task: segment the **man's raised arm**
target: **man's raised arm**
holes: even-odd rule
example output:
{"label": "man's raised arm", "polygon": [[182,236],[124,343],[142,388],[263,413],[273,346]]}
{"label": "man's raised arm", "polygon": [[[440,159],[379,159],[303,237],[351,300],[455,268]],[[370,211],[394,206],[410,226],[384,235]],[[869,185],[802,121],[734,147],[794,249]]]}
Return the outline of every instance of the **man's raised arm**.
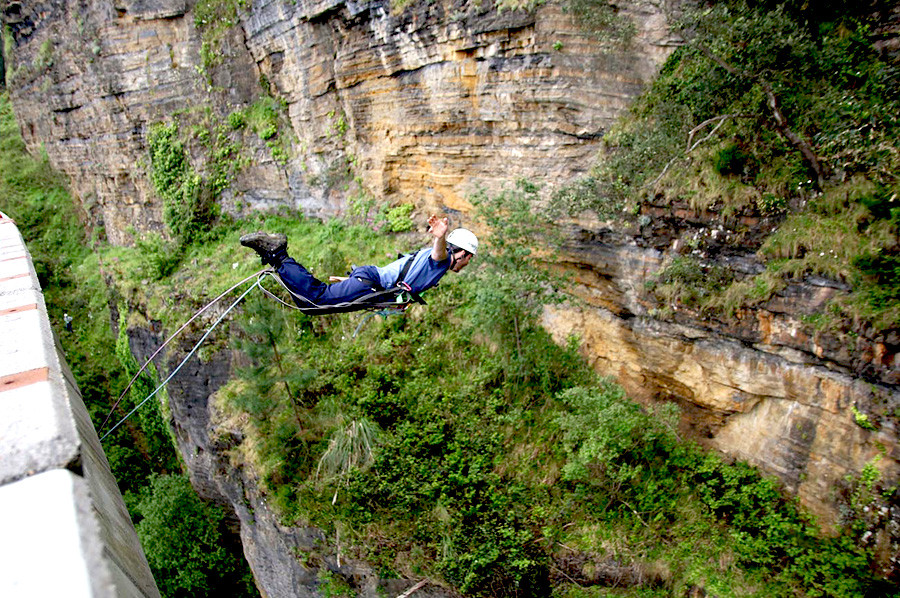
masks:
{"label": "man's raised arm", "polygon": [[449,217],[440,218],[433,214],[428,220],[430,234],[434,237],[434,241],[431,256],[435,261],[440,262],[448,258],[446,239],[449,226]]}

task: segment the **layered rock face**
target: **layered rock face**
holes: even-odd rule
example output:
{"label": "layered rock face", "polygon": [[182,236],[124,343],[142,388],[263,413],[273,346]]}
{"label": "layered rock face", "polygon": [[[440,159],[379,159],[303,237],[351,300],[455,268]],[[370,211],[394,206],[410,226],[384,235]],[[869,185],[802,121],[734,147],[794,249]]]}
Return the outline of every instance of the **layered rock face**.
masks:
{"label": "layered rock face", "polygon": [[[191,483],[201,496],[220,505],[232,514],[238,528],[245,556],[254,574],[255,582],[263,597],[313,598],[322,596],[322,575],[326,572],[352,584],[360,597],[397,596],[412,586],[414,581],[402,579],[382,579],[374,568],[366,563],[342,555],[340,539],[328,536],[316,527],[284,525],[269,507],[265,496],[258,488],[258,476],[240,446],[244,440],[242,421],[230,421],[217,409],[213,393],[231,377],[231,356],[229,351],[218,351],[207,361],[190,360],[169,385],[169,405],[175,437],[190,474]],[[162,340],[149,330],[134,327],[128,331],[132,351],[142,362],[153,354]],[[169,371],[177,367],[196,339],[190,339],[171,353],[165,364],[161,358],[157,365]],[[429,598],[450,598],[453,593],[439,586],[430,584],[417,590],[417,595]]]}
{"label": "layered rock face", "polygon": [[[843,333],[816,331],[806,318],[821,311],[829,299],[846,290],[842,284],[816,278],[793,283],[764,304],[737,312],[736,320],[721,320],[678,307],[666,318],[659,318],[660,303],[645,290],[675,251],[652,246],[661,236],[645,237],[637,227],[627,230],[604,223],[585,221],[569,226],[564,261],[575,275],[572,291],[579,301],[544,309],[544,324],[561,343],[573,334],[581,339],[582,351],[598,372],[617,378],[632,397],[643,402],[674,401],[682,407],[684,433],[735,458],[747,461],[780,478],[827,527],[840,524],[838,490],[848,476],[856,476],[868,462],[876,465],[887,481],[900,477],[897,428],[900,411],[898,340],[896,333],[873,336],[865,329]],[[725,254],[706,258],[751,272],[762,270],[751,252]],[[681,228],[681,236],[722,227],[715,217],[705,223],[695,214],[695,221],[688,227],[683,219],[669,218],[669,230]]]}
{"label": "layered rock face", "polygon": [[[290,151],[286,160],[276,160],[262,140],[244,139],[251,157],[221,198],[225,209],[294,207],[323,218],[348,209],[354,176],[362,188],[381,201],[414,203],[422,212],[442,210],[465,219],[468,193],[480,185],[492,190],[521,176],[550,188],[585,173],[596,156],[602,135],[655,72],[670,50],[662,0],[633,4],[628,10],[638,30],[627,46],[611,45],[589,38],[556,3],[532,11],[498,11],[488,3],[419,2],[395,12],[387,2],[254,0],[212,44],[219,61],[204,63],[192,0],[48,0],[30,3],[8,0],[3,11],[15,47],[9,63],[11,96],[27,143],[67,175],[93,223],[103,225],[112,243],[130,244],[134,231],[162,230],[162,204],[148,181],[147,130],[155,123],[207,113],[220,121],[268,92],[285,103]],[[824,280],[793,285],[764,306],[742,312],[737,325],[682,311],[663,321],[644,290],[670,250],[671,237],[648,243],[643,234],[585,220],[572,225],[564,265],[577,274],[572,290],[584,304],[546,309],[545,324],[561,340],[571,333],[581,337],[584,353],[600,372],[616,376],[639,400],[674,400],[684,407],[686,430],[724,452],[748,460],[777,476],[827,523],[838,522],[833,485],[875,459],[888,478],[899,474],[895,409],[898,404],[898,338],[867,334],[831,336],[816,332],[802,321],[840,289]],[[241,519],[244,538],[256,572],[290,563],[293,549],[307,547],[315,531],[279,530],[273,519],[263,518],[264,506],[249,477],[226,468],[219,440],[211,440],[208,397],[219,383],[201,380],[195,389],[172,390],[176,430],[195,482],[206,495],[230,502]],[[277,549],[253,558],[255,546],[268,542]],[[757,265],[749,252],[737,257],[750,272]],[[196,146],[192,158],[199,169],[207,158]],[[309,571],[293,569],[301,586]],[[227,376],[226,362],[215,378]]]}
{"label": "layered rock face", "polygon": [[[286,106],[293,145],[288,162],[276,162],[260,142],[246,150],[254,156],[225,194],[224,203],[257,206],[290,205],[317,216],[330,216],[346,208],[348,165],[367,192],[384,201],[413,203],[425,210],[466,210],[466,197],[477,185],[492,189],[519,176],[553,185],[585,171],[593,160],[600,137],[651,76],[669,51],[661,7],[649,3],[634,14],[638,32],[627,46],[608,47],[585,36],[574,20],[554,4],[536,11],[510,10],[499,12],[489,3],[418,2],[395,14],[388,2],[256,0],[250,9],[239,9],[236,24],[222,33],[209,33],[215,23],[198,26],[188,0],[49,1],[36,5],[10,1],[3,13],[15,43],[9,71],[12,99],[29,149],[45,149],[52,163],[72,179],[73,189],[116,244],[130,243],[129,225],[138,231],[162,229],[162,206],[148,184],[147,131],[151,124],[210,110],[220,120],[264,94],[263,86]],[[204,41],[215,58],[200,58]],[[205,157],[195,153],[194,162],[200,167]],[[206,3],[237,6],[232,0]]]}

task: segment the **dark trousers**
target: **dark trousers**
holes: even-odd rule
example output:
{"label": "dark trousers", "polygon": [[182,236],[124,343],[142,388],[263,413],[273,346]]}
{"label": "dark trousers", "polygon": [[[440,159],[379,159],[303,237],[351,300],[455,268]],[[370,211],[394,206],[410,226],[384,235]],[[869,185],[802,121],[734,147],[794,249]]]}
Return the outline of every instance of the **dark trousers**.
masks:
{"label": "dark trousers", "polygon": [[[277,270],[279,275],[291,291],[316,305],[332,305],[352,301],[380,289],[377,269],[373,266],[364,266],[355,268],[347,280],[331,284],[326,284],[316,278],[300,264],[292,258],[285,258]],[[295,298],[295,302],[301,307],[310,307],[304,300]]]}

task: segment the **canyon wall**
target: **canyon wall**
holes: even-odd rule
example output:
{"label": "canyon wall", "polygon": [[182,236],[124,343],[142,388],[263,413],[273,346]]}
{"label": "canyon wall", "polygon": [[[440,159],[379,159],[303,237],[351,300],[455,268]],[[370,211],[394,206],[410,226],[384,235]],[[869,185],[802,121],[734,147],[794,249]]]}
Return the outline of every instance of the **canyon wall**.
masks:
{"label": "canyon wall", "polygon": [[[876,465],[887,481],[900,477],[898,441],[900,341],[897,331],[875,334],[861,326],[843,333],[815,329],[809,318],[823,310],[828,300],[847,291],[845,285],[814,277],[792,283],[763,304],[739,310],[734,319],[723,320],[676,305],[668,314],[661,314],[661,304],[646,289],[686,238],[718,231],[723,238],[730,233],[715,216],[705,222],[698,214],[653,218],[654,233],[587,219],[567,226],[563,261],[572,277],[572,301],[544,308],[543,323],[561,344],[571,336],[579,337],[582,352],[598,372],[614,377],[640,402],[675,401],[682,409],[684,434],[735,458],[745,460],[778,477],[827,527],[840,525],[839,491],[848,476],[856,476],[868,462]],[[732,245],[726,254],[702,256],[711,263],[728,264],[735,270],[753,273],[763,270],[752,254]],[[672,245],[661,249],[659,242],[668,238]]]}
{"label": "canyon wall", "polygon": [[[134,0],[26,3],[7,1],[3,16],[16,46],[8,61],[9,89],[26,143],[33,152],[45,150],[51,162],[71,179],[74,192],[114,244],[131,243],[133,231],[162,230],[162,206],[148,182],[148,127],[176,117],[195,124],[205,113],[220,121],[268,92],[283,104],[290,127],[281,134],[291,142],[287,160],[275,160],[263,142],[247,134],[245,152],[251,156],[221,200],[226,209],[289,206],[323,218],[347,209],[348,185],[355,179],[366,193],[389,203],[413,203],[423,211],[468,209],[466,196],[477,187],[495,188],[519,176],[552,186],[588,170],[603,134],[667,56],[670,43],[661,6],[651,2],[633,8],[637,31],[627,44],[607,44],[585,36],[572,16],[553,3],[536,11],[498,10],[489,3],[418,2],[396,12],[388,2],[254,0],[250,9],[239,9],[235,25],[216,35],[199,29],[187,0]],[[194,163],[200,169],[206,157],[194,151]],[[219,0],[211,5],[236,5],[235,0]],[[215,58],[200,56],[205,43]]]}
{"label": "canyon wall", "polygon": [[[292,207],[321,218],[341,214],[362,190],[384,203],[413,203],[420,213],[442,210],[465,222],[470,206],[466,198],[478,186],[493,190],[522,176],[550,190],[586,172],[596,158],[602,136],[653,75],[673,46],[665,23],[666,2],[634,2],[625,10],[637,27],[627,44],[604,42],[586,35],[572,16],[553,2],[534,11],[498,10],[489,3],[418,2],[400,10],[385,2],[253,0],[252,7],[238,10],[235,23],[211,41],[190,0],[50,0],[27,4],[6,0],[3,17],[9,29],[8,86],[27,145],[67,175],[92,224],[102,226],[112,243],[129,245],[140,232],[163,230],[163,206],[148,180],[148,128],[176,117],[186,123],[220,121],[269,93],[283,104],[288,157],[279,160],[263,140],[237,130],[249,159],[220,198],[226,212]],[[839,522],[835,485],[874,461],[888,478],[897,478],[898,335],[859,330],[842,336],[814,330],[805,320],[842,288],[818,278],[791,285],[766,304],[740,312],[737,325],[680,309],[662,317],[645,287],[686,233],[712,235],[721,225],[720,217],[696,218],[646,209],[642,228],[585,220],[570,224],[562,264],[575,276],[570,291],[578,300],[545,310],[545,325],[558,339],[580,336],[583,352],[598,371],[615,376],[641,401],[674,400],[684,408],[684,432],[776,475],[828,524]],[[277,556],[259,556],[254,571],[291,561],[292,549],[314,542],[315,531],[278,531],[275,523],[257,524],[264,507],[249,478],[229,470],[216,439],[210,440],[210,397],[229,368],[224,361],[192,390],[177,383],[172,395],[176,431],[195,483],[206,496],[230,503],[240,517],[249,557],[263,537],[283,536]],[[760,267],[750,250],[717,256],[752,272]],[[195,143],[190,156],[200,171],[208,158]],[[680,222],[677,234],[653,228],[670,220]],[[217,61],[203,60],[203,47],[213,47]]]}

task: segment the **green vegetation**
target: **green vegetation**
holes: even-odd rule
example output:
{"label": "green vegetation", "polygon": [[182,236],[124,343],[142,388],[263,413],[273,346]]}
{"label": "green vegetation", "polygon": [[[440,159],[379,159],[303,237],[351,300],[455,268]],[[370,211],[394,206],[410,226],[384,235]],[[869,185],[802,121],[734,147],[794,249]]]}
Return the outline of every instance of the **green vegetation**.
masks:
{"label": "green vegetation", "polygon": [[[429,576],[473,596],[539,595],[600,596],[607,587],[565,578],[589,574],[567,564],[573,555],[596,569],[606,557],[638,570],[649,582],[626,591],[633,595],[681,595],[695,588],[731,596],[859,595],[879,587],[869,571],[873,549],[860,539],[872,524],[859,512],[888,493],[876,475],[847,481],[847,513],[861,523],[837,538],[821,537],[812,521],[769,480],[744,464],[730,464],[677,437],[674,406],[648,412],[632,402],[609,380],[597,379],[577,354],[577,341],[558,347],[537,324],[541,306],[553,300],[553,278],[531,264],[534,255],[552,246],[549,222],[529,210],[539,190],[524,181],[494,197],[481,192],[472,199],[491,231],[474,266],[429,293],[429,307],[369,323],[354,336],[359,320],[352,316],[305,317],[257,294],[249,298],[209,350],[235,350],[236,376],[214,396],[225,428],[240,425],[244,440],[231,448],[233,461],[253,466],[268,501],[286,524],[314,524],[325,531],[344,555],[366,559],[384,576]],[[255,257],[236,243],[237,228],[222,222],[200,242],[185,244],[182,265],[148,285],[142,250],[97,246],[87,252],[74,213],[71,226],[47,230],[34,214],[50,201],[44,191],[15,200],[16,216],[35,231],[36,244],[50,255],[62,254],[47,235],[70,231],[68,266],[60,271],[49,261],[44,271],[65,293],[46,288],[52,314],[61,311],[60,300],[86,302],[77,312],[75,335],[63,337],[94,417],[102,417],[134,363],[126,358],[124,333],[116,343],[107,326],[86,327],[111,320],[100,271],[116,280],[115,294],[141,309],[119,319],[121,332],[129,320],[158,319],[170,330],[213,295],[259,268]],[[152,409],[111,435],[107,449],[136,518],[150,560],[167,595],[249,592],[245,574],[222,548],[222,513],[195,500],[174,461],[158,477],[151,476],[166,436],[155,426],[167,416]],[[294,217],[268,216],[241,226],[287,232],[295,255],[322,276],[340,272],[351,263],[383,262],[398,242],[367,226],[334,220],[324,225]],[[355,580],[324,574],[321,587],[332,595],[353,595]],[[23,186],[55,180],[47,167],[31,163],[35,173]],[[27,170],[3,168],[5,186],[20,180]],[[60,189],[58,217],[64,219],[70,200]],[[693,276],[694,266],[682,263],[680,277]],[[137,399],[152,383],[149,379],[134,394]]]}
{"label": "green vegetation", "polygon": [[[147,276],[156,280],[173,271],[179,264],[186,246],[216,234],[213,230],[215,224],[225,225],[217,202],[223,191],[228,188],[234,178],[251,161],[245,146],[244,130],[250,131],[267,145],[275,162],[284,165],[289,160],[292,142],[289,134],[285,134],[284,105],[266,94],[246,108],[232,112],[222,123],[215,117],[209,107],[187,110],[174,115],[171,121],[151,124],[147,137],[149,156],[148,173],[155,192],[163,200],[164,218],[171,241],[151,233],[135,238],[147,257],[143,268]],[[193,165],[195,160],[203,165],[199,172]],[[202,161],[193,157],[203,153]]]}
{"label": "green vegetation", "polygon": [[[550,574],[574,553],[589,561],[601,554],[638,569],[649,581],[631,595],[680,595],[698,586],[719,595],[752,596],[830,595],[855,597],[877,586],[869,571],[872,549],[862,544],[863,524],[836,538],[821,537],[812,520],[771,481],[745,465],[728,463],[677,437],[674,406],[648,412],[628,400],[613,382],[596,378],[577,355],[576,344],[558,348],[536,324],[540,306],[549,300],[548,275],[528,266],[532,251],[543,248],[547,222],[525,210],[538,190],[524,182],[492,198],[483,193],[473,199],[494,231],[474,267],[429,293],[429,306],[399,317],[371,321],[353,338],[359,320],[352,316],[304,317],[258,295],[247,300],[226,336],[241,355],[237,374],[214,398],[227,427],[240,425],[245,439],[232,449],[234,462],[250,464],[260,477],[261,488],[286,524],[317,525],[332,537],[344,555],[367,559],[385,576],[427,576],[440,579],[468,595],[603,595],[603,585],[585,588]],[[289,218],[267,217],[261,227],[288,233],[297,256],[323,276],[340,271],[348,264],[380,261],[391,246],[391,240],[364,226],[333,221],[325,225]],[[205,270],[217,283],[211,288],[200,280],[194,288],[210,294],[258,267],[254,255],[236,248],[232,240],[192,247],[181,273],[161,280],[151,292],[166,295]],[[889,492],[870,477],[848,485],[847,513],[860,513],[870,496]],[[322,581],[334,595],[353,595],[353,581],[330,573]],[[184,316],[162,305],[150,314],[175,323]],[[117,277],[128,280],[128,262],[119,260]],[[319,251],[333,247],[339,260],[330,262]]]}
{"label": "green vegetation", "polygon": [[606,134],[606,150],[591,176],[557,194],[556,208],[573,214],[588,208],[607,218],[637,214],[646,202],[675,204],[713,212],[739,235],[749,229],[737,216],[761,217],[771,236],[760,245],[747,247],[768,264],[759,281],[737,276],[718,293],[699,287],[682,294],[695,307],[733,313],[736,308],[769,299],[757,293],[761,289],[777,290],[788,280],[816,274],[850,284],[853,292],[835,302],[832,318],[870,322],[880,330],[900,324],[897,266],[900,253],[898,192],[900,105],[896,59],[876,51],[877,28],[872,15],[888,12],[889,2],[859,4],[840,0],[823,5],[791,0],[729,0],[686,9],[677,25],[685,43],[673,53],[646,94],[634,106],[630,115]]}
{"label": "green vegetation", "polygon": [[413,230],[415,226],[411,218],[414,208],[414,204],[401,204],[388,210],[385,216],[388,226],[388,230],[392,232],[405,232]]}
{"label": "green vegetation", "polygon": [[[180,466],[177,455],[174,449],[175,445],[168,424],[167,394],[164,390],[137,412],[133,425],[140,430],[141,453],[154,456],[158,470],[168,472],[177,471]],[[137,374],[140,367],[132,353],[127,332],[127,319],[124,305],[119,305],[119,333],[115,345],[115,355],[124,374],[130,379]],[[151,394],[158,384],[155,368],[152,364],[134,382],[127,399],[123,401],[122,409],[129,411],[138,405],[143,399]],[[117,422],[111,421],[106,429],[110,429]]]}
{"label": "green vegetation", "polygon": [[[636,28],[634,22],[627,17],[619,14],[619,7],[607,0],[568,0],[565,4],[565,10],[576,18],[585,32],[598,39],[621,44],[629,42],[635,33]],[[533,0],[524,4],[533,6],[540,3]]]}
{"label": "green vegetation", "polygon": [[[538,324],[542,307],[556,300],[559,281],[535,265],[535,257],[555,250],[551,223],[530,209],[539,203],[537,187],[523,180],[494,196],[479,191],[471,200],[490,232],[473,266],[428,293],[429,307],[370,321],[347,315],[306,317],[256,292],[203,350],[234,354],[234,377],[213,396],[222,432],[239,428],[241,441],[222,438],[233,462],[253,469],[268,503],[285,525],[315,525],[331,539],[329,551],[370,562],[382,577],[428,577],[470,596],[864,596],[895,591],[877,577],[877,531],[888,527],[897,489],[882,479],[876,460],[837,489],[843,502],[845,530],[830,537],[775,482],[743,463],[731,463],[679,437],[675,405],[641,408],[611,380],[598,378],[578,355],[578,338],[559,347]],[[772,233],[754,248],[767,270],[749,279],[695,257],[675,256],[648,287],[665,304],[728,313],[768,298],[791,278],[817,274],[848,282],[854,290],[831,310],[889,327],[900,322],[896,139],[898,98],[894,67],[871,50],[870,24],[843,1],[809,9],[812,3],[732,0],[684,12],[685,41],[628,119],[607,135],[607,154],[595,173],[555,196],[555,212],[593,210],[608,219],[635,216],[647,200],[710,209],[731,224],[740,215],[771,219]],[[216,215],[215,200],[243,163],[237,137],[250,130],[269,145],[277,161],[287,160],[288,142],[280,131],[281,105],[267,97],[213,125],[190,115],[151,127],[149,172],[175,243],[147,234],[132,248],[114,248],[84,237],[83,220],[46,161],[26,157],[6,97],[0,104],[0,192],[29,240],[54,322],[66,311],[76,316],[73,334],[59,333],[95,423],[101,421],[137,364],[130,352],[128,330],[157,320],[170,331],[220,291],[260,269],[256,256],[236,243],[239,230],[263,229],[288,233],[293,254],[321,277],[344,273],[352,263],[385,263],[398,249],[399,237],[382,234],[410,230],[412,206],[384,209],[362,192],[351,200],[350,219],[316,223],[294,215],[250,216],[238,225]],[[224,514],[194,496],[169,439],[165,398],[160,396],[104,443],[164,595],[254,595],[246,570],[224,527]],[[207,68],[243,3],[236,0],[206,0],[195,7]],[[568,7],[600,33],[623,24],[609,4],[578,1]],[[319,588],[327,596],[353,596],[356,580],[322,570]],[[634,587],[612,589],[598,572],[610,562],[637,573]],[[116,413],[119,418],[156,386],[153,371],[141,379]],[[327,187],[350,180],[352,160],[338,160],[320,177]],[[212,158],[201,174],[191,164],[191,144],[200,143]],[[869,432],[883,423],[853,409],[854,422]],[[347,134],[346,118],[333,115],[335,135]],[[301,555],[312,563],[325,554]]]}
{"label": "green vegetation", "polygon": [[698,259],[688,256],[676,256],[665,266],[654,281],[648,285],[649,290],[653,291],[659,298],[669,304],[682,304],[692,308],[697,308],[707,305],[710,297],[714,297],[720,289],[728,286],[733,277],[730,271],[720,266],[703,266]]}
{"label": "green vegetation", "polygon": [[[852,534],[829,539],[820,537],[813,522],[769,480],[745,465],[728,463],[677,437],[673,406],[648,413],[627,399],[614,383],[594,378],[573,347],[556,347],[536,324],[542,284],[521,279],[516,253],[535,246],[535,232],[546,224],[519,210],[535,190],[525,183],[496,197],[479,196],[480,210],[508,235],[492,236],[476,268],[429,293],[429,308],[370,323],[351,339],[356,322],[345,316],[307,318],[264,301],[249,301],[231,332],[237,347],[244,347],[250,364],[216,396],[228,422],[244,421],[245,441],[233,449],[236,458],[252,464],[271,503],[287,523],[317,525],[339,539],[345,553],[372,561],[385,576],[409,575],[438,577],[469,595],[599,595],[566,583],[550,588],[549,572],[562,563],[567,548],[582,554],[607,554],[640,568],[655,580],[650,587],[679,595],[694,586],[723,595],[860,595],[873,586],[867,564],[871,556]],[[334,240],[343,246],[358,234],[360,263],[366,261],[377,238],[364,228],[329,224]],[[313,247],[316,226],[269,219],[276,229],[289,230],[298,247]],[[286,385],[279,364],[290,364],[296,374]]]}
{"label": "green vegetation", "polygon": [[235,130],[249,128],[262,140],[266,142],[267,147],[271,150],[273,158],[278,164],[284,166],[290,158],[291,142],[289,137],[284,131],[288,129],[284,123],[285,104],[268,95],[264,95],[259,98],[248,108],[231,113],[227,119],[230,127]]}
{"label": "green vegetation", "polygon": [[140,519],[136,527],[141,543],[163,596],[184,596],[199,597],[228,595],[233,596],[252,596],[256,594],[250,571],[235,554],[240,554],[240,549],[225,531],[225,516],[222,510],[199,500],[186,475],[153,475],[147,481],[135,510]]}
{"label": "green vegetation", "polygon": [[151,127],[148,134],[148,142],[151,164],[150,178],[155,190],[164,202],[164,220],[170,232],[184,243],[189,243],[208,227],[214,213],[214,205],[210,191],[199,174],[195,173],[191,166],[184,142],[179,139],[179,132],[177,123],[164,124],[160,123]]}
{"label": "green vegetation", "polygon": [[221,63],[224,56],[222,49],[222,41],[227,32],[238,23],[238,16],[241,10],[249,9],[250,0],[199,0],[193,8],[195,26],[201,34],[201,60],[204,70],[209,78],[209,70]]}

